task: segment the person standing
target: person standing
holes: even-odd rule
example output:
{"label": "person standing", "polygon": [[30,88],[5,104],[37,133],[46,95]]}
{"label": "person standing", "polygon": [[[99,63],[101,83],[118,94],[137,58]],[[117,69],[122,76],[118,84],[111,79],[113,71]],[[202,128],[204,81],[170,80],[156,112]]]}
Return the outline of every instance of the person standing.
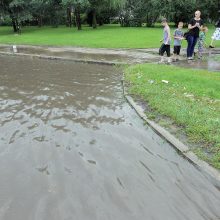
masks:
{"label": "person standing", "polygon": [[203,20],[201,18],[201,13],[200,11],[196,11],[195,13],[195,17],[190,21],[188,27],[189,31],[187,36],[186,39],[188,43],[187,52],[187,56],[188,60],[193,60],[193,58],[194,50],[198,40],[200,31],[203,27]]}
{"label": "person standing", "polygon": [[203,27],[200,33],[198,43],[198,58],[201,59],[203,55],[204,49],[206,46],[206,41],[205,43],[206,37],[206,33],[208,32],[208,28],[207,27]]}
{"label": "person standing", "polygon": [[159,63],[161,63],[165,62],[164,55],[165,51],[166,52],[168,59],[168,63],[171,63],[171,56],[170,58],[171,54],[170,51],[171,39],[171,35],[170,28],[169,26],[166,18],[162,19],[162,26],[164,27],[163,34],[163,39],[159,42],[163,42],[163,43],[160,48],[159,50],[159,54],[161,57],[161,59]]}
{"label": "person standing", "polygon": [[212,36],[212,40],[210,44],[209,48],[214,48],[213,44],[214,42],[214,40],[220,40],[220,18],[216,23],[216,29],[213,35]]}
{"label": "person standing", "polygon": [[179,57],[181,49],[181,45],[182,41],[184,38],[184,34],[182,30],[183,26],[183,22],[179,22],[178,24],[178,28],[175,30],[174,35],[174,44],[173,59],[174,61],[178,61],[179,59]]}

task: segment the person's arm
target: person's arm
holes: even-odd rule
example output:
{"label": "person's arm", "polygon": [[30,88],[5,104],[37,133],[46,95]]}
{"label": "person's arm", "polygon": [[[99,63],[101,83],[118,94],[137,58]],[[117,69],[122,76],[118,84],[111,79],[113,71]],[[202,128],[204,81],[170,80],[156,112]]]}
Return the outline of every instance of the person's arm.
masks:
{"label": "person's arm", "polygon": [[181,37],[174,35],[174,39],[181,40],[184,38],[182,37]]}
{"label": "person's arm", "polygon": [[180,39],[177,35],[176,31],[175,31],[173,36],[175,40],[176,39]]}
{"label": "person's arm", "polygon": [[170,28],[167,28],[167,31],[168,35],[167,40],[165,44],[168,45],[168,43],[171,39],[171,35]]}
{"label": "person's arm", "polygon": [[201,31],[204,25],[203,21],[201,19],[201,25],[199,27],[200,31]]}
{"label": "person's arm", "polygon": [[188,29],[191,30],[195,28],[196,27],[197,27],[196,23],[195,25],[193,25],[193,21],[192,19],[188,25]]}
{"label": "person's arm", "polygon": [[188,27],[189,30],[191,30],[195,28],[196,27],[198,26],[196,25],[189,24]]}

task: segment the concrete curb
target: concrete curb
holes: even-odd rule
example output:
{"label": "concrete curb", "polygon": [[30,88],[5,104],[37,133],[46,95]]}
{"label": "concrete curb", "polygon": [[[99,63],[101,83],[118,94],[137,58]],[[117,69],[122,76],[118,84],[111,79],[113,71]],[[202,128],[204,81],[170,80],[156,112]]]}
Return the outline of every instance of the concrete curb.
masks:
{"label": "concrete curb", "polygon": [[216,181],[218,181],[219,186],[220,184],[220,172],[216,169],[214,168],[206,162],[202,160],[201,160],[191,151],[189,147],[184,144],[165,129],[153,121],[148,119],[145,113],[144,114],[144,109],[134,101],[134,100],[131,96],[130,97],[126,91],[125,83],[123,77],[122,83],[123,89],[123,93],[125,98],[131,107],[136,111],[140,118],[142,118],[151,128],[168,142],[189,161],[202,171],[203,171]]}
{"label": "concrete curb", "polygon": [[102,65],[111,65],[109,66],[118,65],[126,65],[129,63],[121,62],[103,61],[91,60],[81,59],[77,59],[65,57],[53,56],[40,55],[34,54],[19,53],[5,52],[0,52],[0,55],[17,56],[24,56],[34,58],[45,59],[52,60],[56,60],[71,61],[77,63],[97,64]]}

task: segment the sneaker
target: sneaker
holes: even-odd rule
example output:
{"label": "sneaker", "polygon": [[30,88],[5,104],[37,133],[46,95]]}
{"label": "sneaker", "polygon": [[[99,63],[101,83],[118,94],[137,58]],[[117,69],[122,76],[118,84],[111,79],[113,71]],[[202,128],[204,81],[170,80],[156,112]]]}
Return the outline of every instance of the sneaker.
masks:
{"label": "sneaker", "polygon": [[186,59],[190,60],[193,60],[193,57],[189,57]]}
{"label": "sneaker", "polygon": [[210,45],[209,48],[216,48],[214,46]]}

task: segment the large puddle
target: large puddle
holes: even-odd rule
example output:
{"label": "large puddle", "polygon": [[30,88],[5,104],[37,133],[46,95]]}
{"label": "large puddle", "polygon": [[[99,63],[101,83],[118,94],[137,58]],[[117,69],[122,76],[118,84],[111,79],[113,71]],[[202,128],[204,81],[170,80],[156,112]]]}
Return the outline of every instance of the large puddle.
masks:
{"label": "large puddle", "polygon": [[156,220],[216,220],[220,218],[220,192],[205,175],[184,159],[167,143],[142,122],[125,101],[122,94],[120,70],[112,67],[87,64],[75,64],[70,62],[41,60],[18,57],[8,57],[0,56],[0,168],[0,220],[73,220],[139,220],[143,219]]}
{"label": "large puddle", "polygon": [[44,56],[59,57],[65,59],[85,61],[102,62],[104,63],[107,62],[111,64],[125,64],[149,62],[156,62],[158,58],[154,55],[141,51],[117,49],[101,49],[91,48],[69,47],[58,47],[36,46],[27,46],[23,45],[16,46],[16,48],[14,51],[12,44],[11,46],[7,45],[0,45],[0,52],[6,53],[10,53],[23,54],[34,56]]}
{"label": "large puddle", "polygon": [[220,53],[212,53],[208,54],[201,59],[197,59],[194,61],[181,61],[173,64],[179,66],[186,68],[201,69],[203,69],[211,71],[219,71],[220,73]]}

